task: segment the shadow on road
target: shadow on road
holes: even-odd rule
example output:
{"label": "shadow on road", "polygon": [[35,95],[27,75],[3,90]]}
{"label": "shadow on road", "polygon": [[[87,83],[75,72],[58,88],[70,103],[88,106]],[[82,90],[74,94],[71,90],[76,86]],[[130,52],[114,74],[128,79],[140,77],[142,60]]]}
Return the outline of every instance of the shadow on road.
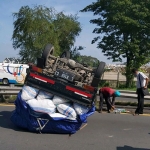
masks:
{"label": "shadow on road", "polygon": [[128,146],[125,145],[124,147],[117,147],[116,150],[150,150],[150,149],[149,149],[145,148],[147,149],[143,148],[135,148]]}
{"label": "shadow on road", "polygon": [[5,128],[12,129],[16,131],[28,132],[26,130],[16,127],[11,121],[10,119],[12,112],[8,111],[1,111],[0,114],[0,127]]}

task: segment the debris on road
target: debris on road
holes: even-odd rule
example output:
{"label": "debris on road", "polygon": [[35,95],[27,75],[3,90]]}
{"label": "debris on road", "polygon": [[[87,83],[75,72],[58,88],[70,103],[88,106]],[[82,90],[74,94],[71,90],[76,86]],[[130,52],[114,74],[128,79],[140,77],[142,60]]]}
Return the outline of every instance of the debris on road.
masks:
{"label": "debris on road", "polygon": [[118,113],[128,113],[131,112],[125,109],[119,108],[115,108],[117,109],[113,110],[113,112]]}

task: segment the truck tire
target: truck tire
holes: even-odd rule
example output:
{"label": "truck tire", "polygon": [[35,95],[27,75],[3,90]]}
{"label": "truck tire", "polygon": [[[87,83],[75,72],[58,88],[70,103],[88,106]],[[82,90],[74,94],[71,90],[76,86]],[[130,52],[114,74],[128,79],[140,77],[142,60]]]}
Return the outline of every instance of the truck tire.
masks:
{"label": "truck tire", "polygon": [[60,56],[60,58],[65,58],[70,59],[70,52],[68,51],[63,52]]}
{"label": "truck tire", "polygon": [[91,86],[96,87],[98,87],[99,82],[101,77],[104,72],[105,63],[104,62],[100,62],[100,64],[99,65],[95,71],[95,73],[92,81]]}
{"label": "truck tire", "polygon": [[48,56],[53,55],[54,51],[54,46],[50,44],[47,44],[44,49],[43,53],[42,54],[42,58],[44,59],[45,65],[46,67],[48,64],[49,59],[52,59]]}
{"label": "truck tire", "polygon": [[96,70],[95,71],[94,77],[98,78],[102,78],[101,77],[104,71],[105,63],[106,62],[100,62],[100,63]]}
{"label": "truck tire", "polygon": [[6,84],[4,85],[9,84],[9,82],[7,78],[5,78],[2,80],[2,84]]}

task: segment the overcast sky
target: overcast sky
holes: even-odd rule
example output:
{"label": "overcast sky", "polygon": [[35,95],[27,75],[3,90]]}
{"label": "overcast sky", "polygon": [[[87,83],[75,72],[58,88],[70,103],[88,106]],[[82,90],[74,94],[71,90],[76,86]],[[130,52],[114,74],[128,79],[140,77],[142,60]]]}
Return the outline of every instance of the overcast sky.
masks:
{"label": "overcast sky", "polygon": [[82,27],[82,32],[81,32],[79,37],[77,37],[76,41],[75,46],[82,46],[86,48],[80,53],[83,55],[92,56],[97,58],[101,61],[103,61],[107,63],[112,63],[112,61],[107,59],[101,52],[101,50],[96,48],[97,44],[91,44],[92,39],[98,35],[92,33],[93,29],[97,27],[89,22],[94,17],[92,13],[91,12],[85,13],[83,13],[79,12],[82,9],[93,2],[95,0],[0,0],[0,62],[1,62],[7,57],[14,57],[18,58],[19,56],[17,55],[19,51],[20,50],[14,50],[12,46],[12,42],[11,38],[13,33],[13,18],[12,13],[17,12],[18,12],[21,7],[24,6],[29,5],[27,6],[32,7],[35,5],[42,5],[48,7],[54,7],[58,12],[63,11],[67,14],[77,14],[78,12],[79,19],[78,21],[81,23]]}

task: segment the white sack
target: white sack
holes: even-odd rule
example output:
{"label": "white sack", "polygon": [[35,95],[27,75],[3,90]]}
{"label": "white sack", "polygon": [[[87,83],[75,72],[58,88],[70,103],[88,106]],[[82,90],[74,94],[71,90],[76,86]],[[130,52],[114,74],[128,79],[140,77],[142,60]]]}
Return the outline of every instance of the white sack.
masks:
{"label": "white sack", "polygon": [[88,112],[90,108],[87,107],[83,105],[76,103],[74,103],[73,106],[77,114],[80,115],[84,114]]}
{"label": "white sack", "polygon": [[27,102],[31,108],[35,111],[45,113],[52,114],[50,113],[55,113],[56,111],[56,107],[50,99],[44,99],[41,101],[42,100],[32,99],[30,100],[27,101]]}
{"label": "white sack", "polygon": [[55,105],[61,104],[64,103],[69,102],[69,100],[67,100],[61,97],[55,95],[53,98],[53,100],[52,100]]}
{"label": "white sack", "polygon": [[60,113],[54,113],[49,115],[51,116],[49,117],[56,118],[66,118],[66,116]]}
{"label": "white sack", "polygon": [[77,115],[75,111],[71,105],[70,103],[63,103],[65,104],[61,104],[57,105],[57,108],[58,112],[68,117],[68,119],[73,119],[74,118],[75,119]]}
{"label": "white sack", "polygon": [[40,90],[40,92],[38,94],[36,99],[38,100],[47,99],[52,99],[53,98],[53,94]]}
{"label": "white sack", "polygon": [[28,86],[24,85],[22,89],[21,97],[23,100],[27,100],[34,99],[37,95],[39,91],[38,89]]}
{"label": "white sack", "polygon": [[54,114],[49,114],[50,117],[55,118],[61,118],[73,120],[76,120],[76,118],[70,118],[60,113],[52,113]]}

